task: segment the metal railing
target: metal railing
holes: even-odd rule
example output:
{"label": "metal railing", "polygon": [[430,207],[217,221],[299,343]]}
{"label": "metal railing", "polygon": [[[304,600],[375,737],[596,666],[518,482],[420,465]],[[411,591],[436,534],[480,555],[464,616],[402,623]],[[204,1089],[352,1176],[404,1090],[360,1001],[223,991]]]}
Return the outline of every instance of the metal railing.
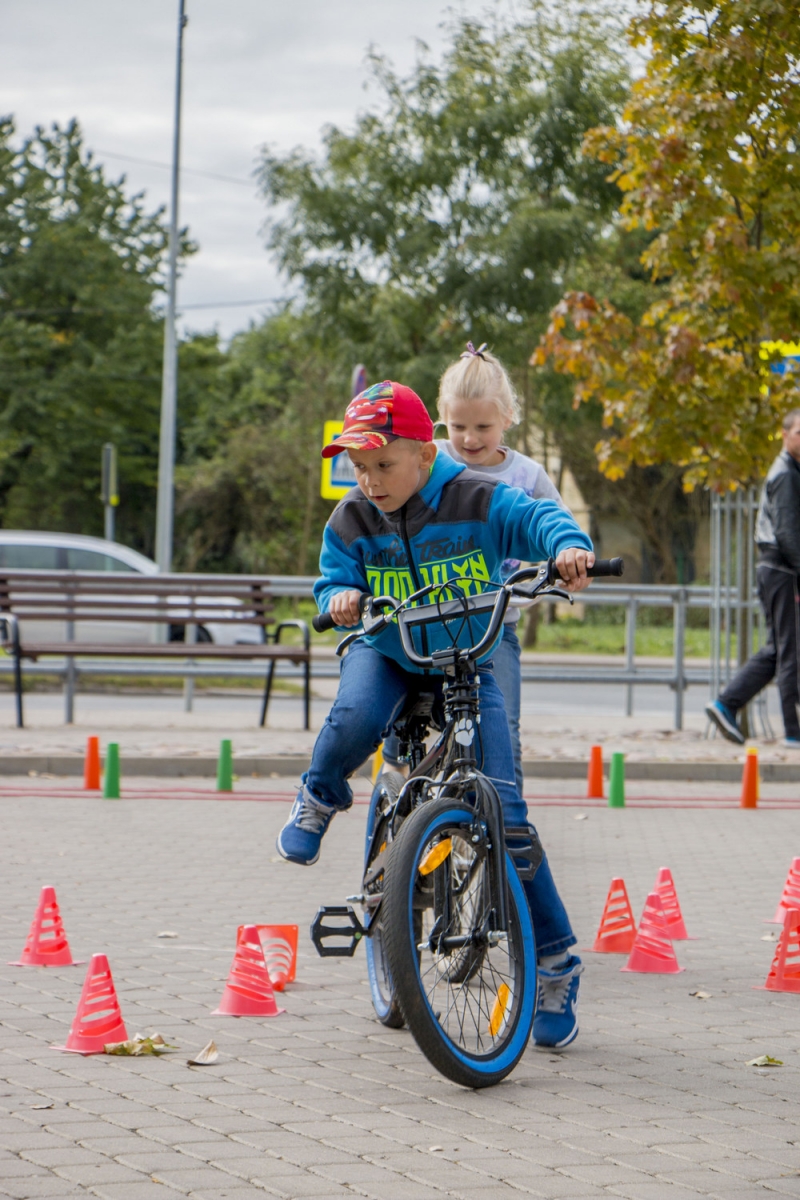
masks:
{"label": "metal railing", "polygon": [[[625,642],[620,666],[581,662],[552,664],[523,661],[522,677],[525,682],[615,685],[624,687],[624,710],[627,716],[634,713],[635,688],[642,686],[665,686],[674,690],[674,729],[684,728],[684,693],[689,686],[709,686],[716,696],[721,680],[729,677],[732,653],[732,633],[740,628],[757,627],[759,608],[751,586],[749,596],[727,578],[713,580],[712,586],[652,585],[596,582],[580,596],[580,603],[592,606],[612,606],[625,608]],[[79,678],[96,676],[181,678],[192,684],[195,679],[208,677],[264,679],[264,664],[233,662],[193,662],[189,653],[185,662],[98,660],[81,660],[78,642],[75,657],[63,662],[33,663],[26,667],[26,675],[36,674],[61,677],[70,696]],[[673,608],[673,651],[670,665],[647,664],[637,665],[636,636],[641,610],[654,607]],[[685,636],[689,609],[707,609],[712,643],[710,661],[687,665]],[[315,577],[285,576],[271,579],[271,595],[306,599],[311,597]],[[338,676],[339,661],[330,655],[313,657],[312,678],[332,678]],[[719,646],[728,646],[727,668],[715,669],[714,638]],[[298,669],[289,664],[279,664],[275,676],[288,680],[300,678]],[[0,659],[0,673],[10,674],[14,667],[11,659]],[[725,517],[723,508],[721,519],[723,536]]]}

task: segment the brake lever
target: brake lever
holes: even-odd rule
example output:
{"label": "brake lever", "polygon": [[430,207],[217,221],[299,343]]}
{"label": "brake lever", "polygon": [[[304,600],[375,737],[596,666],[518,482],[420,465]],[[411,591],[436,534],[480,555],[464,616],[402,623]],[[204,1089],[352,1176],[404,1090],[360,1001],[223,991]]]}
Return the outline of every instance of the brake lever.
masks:
{"label": "brake lever", "polygon": [[[362,628],[352,632],[342,639],[336,649],[336,655],[341,657],[346,649],[356,640],[362,636],[382,631],[387,625],[392,613],[387,616],[384,612],[373,613],[372,606],[375,602],[371,596],[365,594],[366,604],[362,605]],[[379,600],[387,600],[383,597]],[[372,600],[372,605],[368,602]]]}
{"label": "brake lever", "polygon": [[561,588],[555,587],[551,587],[544,590],[540,595],[549,595],[568,600],[571,605],[575,603],[573,594]]}
{"label": "brake lever", "polygon": [[345,636],[339,643],[335,652],[338,657],[342,656],[344,652],[352,643],[363,635],[363,630],[356,630]]}

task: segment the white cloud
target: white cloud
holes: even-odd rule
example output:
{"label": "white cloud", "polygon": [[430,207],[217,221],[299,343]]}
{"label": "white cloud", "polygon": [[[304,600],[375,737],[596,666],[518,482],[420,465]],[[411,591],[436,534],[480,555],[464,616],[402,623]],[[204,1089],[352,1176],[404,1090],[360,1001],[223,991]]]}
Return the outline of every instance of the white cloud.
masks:
{"label": "white cloud", "polygon": [[[282,6],[258,0],[187,0],[189,23],[185,37],[182,165],[249,180],[260,144],[268,141],[284,151],[296,144],[318,145],[320,127],[329,122],[347,125],[366,103],[364,58],[371,43],[388,52],[398,68],[405,71],[413,62],[417,38],[438,50],[444,42],[440,26],[450,10],[481,12],[484,0],[465,0],[455,7],[438,0],[302,0]],[[171,152],[177,0],[141,0],[129,5],[116,0],[41,0],[4,7],[0,56],[0,112],[15,114],[19,133],[77,116],[88,140],[112,175],[126,174],[131,190],[144,190],[153,209],[168,200],[168,170],[109,157],[108,152],[169,163]],[[286,292],[265,251],[259,231],[267,213],[255,189],[186,174],[183,179],[180,216],[202,248],[180,280],[179,301],[187,305],[277,297]],[[186,310],[184,324],[193,329],[218,328],[226,336],[257,318],[264,305]]]}

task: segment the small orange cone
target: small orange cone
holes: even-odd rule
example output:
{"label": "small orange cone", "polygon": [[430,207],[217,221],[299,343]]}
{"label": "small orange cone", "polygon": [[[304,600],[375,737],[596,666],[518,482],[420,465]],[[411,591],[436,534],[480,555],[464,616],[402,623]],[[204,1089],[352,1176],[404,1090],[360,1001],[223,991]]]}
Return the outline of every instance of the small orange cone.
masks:
{"label": "small orange cone", "polygon": [[128,1040],[127,1035],[107,958],[104,954],[94,954],[91,959],[76,1013],[65,1045],[51,1047],[57,1050],[85,1055],[103,1053],[106,1044]]}
{"label": "small orange cone", "polygon": [[277,1008],[257,928],[253,925],[247,925],[242,928],[237,944],[233,962],[219,1006],[211,1015],[273,1017],[284,1011]]}
{"label": "small orange cone", "polygon": [[748,747],[744,763],[742,781],[742,788],[740,800],[740,807],[750,809],[757,808],[759,791],[758,750],[754,747]]}
{"label": "small orange cone", "polygon": [[596,938],[591,950],[598,953],[620,953],[629,954],[633,946],[636,935],[636,926],[623,878],[613,878],[611,883]]}
{"label": "small orange cone", "polygon": [[800,993],[800,910],[788,910],[783,925],[783,931],[771,967],[764,985],[764,989],[782,992]]}
{"label": "small orange cone", "polygon": [[[295,981],[298,939],[298,925],[257,925],[255,927],[261,944],[268,973],[273,989],[280,992],[284,990],[285,986]],[[246,926],[239,926],[236,938],[241,942]]]}
{"label": "small orange cone", "polygon": [[677,895],[675,885],[669,868],[663,866],[658,873],[654,889],[660,896],[666,917],[668,934],[672,940],[689,940]]}
{"label": "small orange cone", "polygon": [[101,771],[99,747],[99,737],[90,735],[87,739],[84,767],[84,790],[101,790]]}
{"label": "small orange cone", "polygon": [[602,753],[602,748],[598,745],[593,745],[590,750],[590,756],[587,777],[587,799],[604,799],[604,787]]}
{"label": "small orange cone", "polygon": [[647,898],[634,943],[628,962],[621,970],[639,973],[678,973],[683,970],[678,964],[668,931],[666,917],[659,893],[653,892]]}
{"label": "small orange cone", "polygon": [[800,909],[800,858],[793,858],[783,891],[772,921],[767,923],[783,924],[787,912],[796,909]]}
{"label": "small orange cone", "polygon": [[56,897],[55,889],[50,886],[43,886],[39,901],[20,960],[8,965],[31,966],[59,966],[78,965],[72,957]]}

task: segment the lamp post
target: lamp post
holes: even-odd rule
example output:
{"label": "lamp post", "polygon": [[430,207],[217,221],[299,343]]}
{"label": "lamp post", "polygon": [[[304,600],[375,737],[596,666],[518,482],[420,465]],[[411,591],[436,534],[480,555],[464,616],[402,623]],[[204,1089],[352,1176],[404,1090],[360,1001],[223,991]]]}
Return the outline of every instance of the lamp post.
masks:
{"label": "lamp post", "polygon": [[101,486],[101,497],[104,508],[104,536],[106,540],[114,542],[115,538],[115,509],[119,504],[118,468],[117,449],[113,443],[107,443],[103,446],[102,455]]}
{"label": "lamp post", "polygon": [[178,246],[179,237],[178,214],[183,37],[188,19],[185,14],[185,0],[179,0],[171,191],[170,220],[168,248],[168,273],[162,382],[155,548],[158,567],[163,573],[171,569],[172,555],[174,504],[174,473],[177,396],[177,347],[175,326]]}

